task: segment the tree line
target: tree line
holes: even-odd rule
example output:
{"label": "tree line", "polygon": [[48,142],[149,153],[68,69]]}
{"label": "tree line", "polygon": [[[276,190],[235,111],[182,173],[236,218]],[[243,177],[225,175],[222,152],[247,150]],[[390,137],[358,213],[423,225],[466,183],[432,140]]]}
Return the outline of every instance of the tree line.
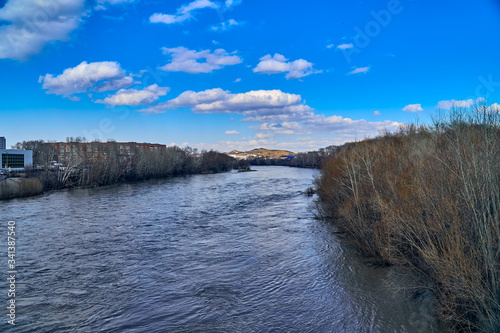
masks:
{"label": "tree line", "polygon": [[285,166],[305,168],[313,168],[320,169],[323,163],[328,157],[333,155],[342,149],[343,146],[337,146],[333,145],[314,151],[297,153],[293,159],[279,159],[265,158],[259,157],[249,158],[248,161],[251,165],[266,165]]}
{"label": "tree line", "polygon": [[33,150],[33,169],[27,170],[27,177],[37,179],[41,184],[44,190],[78,187],[87,187],[108,185],[124,181],[131,181],[176,176],[207,173],[215,173],[229,171],[234,168],[242,168],[248,166],[247,161],[238,161],[228,155],[211,150],[199,150],[189,147],[182,149],[176,146],[164,147],[165,149],[158,150],[138,149],[133,144],[125,155],[118,143],[111,140],[104,145],[96,145],[99,149],[98,153],[88,152],[78,146],[85,143],[85,139],[68,138],[67,142],[75,148],[74,153],[70,153],[62,160],[61,152],[57,151],[55,143],[42,140],[26,141],[17,143],[13,148]]}

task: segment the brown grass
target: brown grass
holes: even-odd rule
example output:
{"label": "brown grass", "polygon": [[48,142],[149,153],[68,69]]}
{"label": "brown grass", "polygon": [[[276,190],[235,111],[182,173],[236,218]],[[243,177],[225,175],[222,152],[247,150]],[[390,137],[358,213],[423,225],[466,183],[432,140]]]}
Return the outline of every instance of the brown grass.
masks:
{"label": "brown grass", "polygon": [[432,127],[407,126],[398,132],[351,145],[325,163],[317,183],[321,213],[325,216],[332,217],[335,224],[349,235],[349,239],[365,254],[375,256],[388,263],[411,265],[426,273],[434,283],[441,319],[449,323],[458,331],[473,331],[498,332],[500,328],[500,122],[500,115],[483,105],[466,110],[455,110],[447,117],[438,118]]}

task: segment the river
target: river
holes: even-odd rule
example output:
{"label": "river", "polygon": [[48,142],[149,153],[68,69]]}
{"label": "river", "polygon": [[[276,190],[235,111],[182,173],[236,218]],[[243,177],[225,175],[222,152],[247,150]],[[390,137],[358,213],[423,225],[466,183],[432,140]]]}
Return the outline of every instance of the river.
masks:
{"label": "river", "polygon": [[[370,266],[348,245],[338,239],[329,223],[314,219],[309,207],[314,199],[304,196],[305,189],[312,184],[315,170],[281,167],[255,167],[256,172],[202,175],[124,184],[108,187],[54,192],[37,197],[0,202],[2,250],[6,248],[7,220],[16,222],[16,332],[359,332],[437,332],[436,322],[432,314],[432,298],[427,294],[416,296],[408,287],[415,283],[412,273],[392,268]],[[0,286],[3,332],[11,328],[7,323],[6,249],[0,266],[2,274]]]}

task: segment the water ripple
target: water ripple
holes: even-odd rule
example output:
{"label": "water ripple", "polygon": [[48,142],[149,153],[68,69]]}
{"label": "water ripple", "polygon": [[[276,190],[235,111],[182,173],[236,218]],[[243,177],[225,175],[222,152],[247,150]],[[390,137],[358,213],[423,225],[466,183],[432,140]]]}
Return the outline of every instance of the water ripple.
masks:
{"label": "water ripple", "polygon": [[[258,172],[205,175],[120,185],[110,187],[56,192],[41,197],[13,200],[1,204],[7,219],[15,219],[19,234],[18,257],[17,332],[353,332],[413,332],[411,315],[422,310],[419,303],[412,303],[406,293],[392,294],[389,286],[404,286],[405,278],[391,274],[389,268],[375,269],[365,265],[350,247],[336,240],[330,225],[312,219],[308,208],[312,199],[304,196],[304,190],[311,185],[315,171],[280,167],[258,167]],[[427,331],[433,331],[436,323],[430,317]],[[6,295],[2,293],[0,300],[5,305]],[[6,291],[3,280],[0,289]]]}

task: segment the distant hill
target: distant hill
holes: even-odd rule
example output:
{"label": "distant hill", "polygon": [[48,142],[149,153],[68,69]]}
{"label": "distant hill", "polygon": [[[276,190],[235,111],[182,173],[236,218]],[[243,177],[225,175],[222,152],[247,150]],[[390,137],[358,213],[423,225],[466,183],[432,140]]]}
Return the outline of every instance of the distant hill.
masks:
{"label": "distant hill", "polygon": [[232,152],[227,153],[229,156],[242,159],[253,158],[264,158],[277,159],[282,156],[286,156],[295,155],[295,153],[287,150],[273,150],[262,148],[257,148],[252,150],[244,152],[236,150],[230,151]]}

